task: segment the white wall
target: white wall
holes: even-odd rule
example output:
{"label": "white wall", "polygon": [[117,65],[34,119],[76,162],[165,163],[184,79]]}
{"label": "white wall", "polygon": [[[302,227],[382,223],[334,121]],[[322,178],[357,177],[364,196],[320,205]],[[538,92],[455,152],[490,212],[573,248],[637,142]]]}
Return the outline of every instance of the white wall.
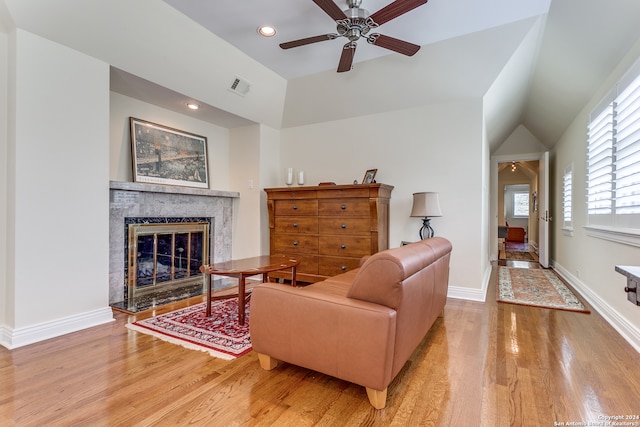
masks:
{"label": "white wall", "polygon": [[266,194],[263,189],[279,185],[278,180],[280,145],[280,131],[264,125],[256,125],[231,130],[231,148],[229,162],[232,166],[230,171],[231,179],[231,185],[230,190],[240,192],[240,198],[234,201],[233,258],[241,258],[269,254],[269,233]]}
{"label": "white wall", "polygon": [[7,106],[8,102],[7,97],[8,49],[8,37],[6,33],[0,32],[0,143],[0,273],[0,325],[6,324],[7,320],[7,303],[8,299],[7,290],[7,211],[8,207],[7,200],[8,171],[7,130]]}
{"label": "white wall", "polygon": [[234,200],[233,250],[232,255],[234,259],[244,258],[261,255],[261,235],[260,210],[262,209],[260,195],[261,191],[260,186],[261,153],[260,146],[260,125],[255,125],[232,130],[229,162],[235,166],[231,169],[230,190],[239,192],[241,198]]}
{"label": "white wall", "polygon": [[[18,345],[110,320],[112,316],[108,304],[108,190],[109,68],[107,64],[22,30],[17,30],[15,41],[10,46],[15,74],[11,74],[9,84],[15,91],[8,111],[10,133],[8,162],[16,168],[10,170],[9,184],[12,201],[6,227],[13,230],[8,239],[8,250],[14,256],[7,267],[10,280],[7,284],[14,312],[7,320],[3,338],[10,338],[9,346]],[[84,321],[82,325],[64,319],[83,313]],[[39,325],[50,325],[56,321],[56,331],[38,329]]]}
{"label": "white wall", "polygon": [[640,308],[628,302],[624,290],[626,278],[614,270],[616,265],[638,265],[640,261],[640,248],[587,236],[583,227],[587,224],[586,217],[586,133],[589,112],[602,98],[604,94],[640,55],[640,43],[639,41],[612,73],[602,87],[595,91],[592,98],[554,147],[552,154],[553,173],[552,182],[556,183],[554,197],[551,201],[554,218],[561,218],[562,195],[561,186],[563,171],[568,164],[573,163],[573,235],[567,235],[562,232],[562,220],[552,221],[551,228],[553,242],[551,256],[555,268],[581,292],[616,329],[621,332],[640,352]]}
{"label": "white wall", "polygon": [[519,155],[530,153],[541,153],[547,150],[547,148],[523,125],[519,125],[500,146],[493,154],[495,156],[499,156],[510,155],[514,156],[513,160],[520,160]]}
{"label": "white wall", "polygon": [[[261,165],[260,174],[261,189],[282,186],[280,171],[283,169],[280,159],[281,147],[280,149],[281,134],[280,130],[273,129],[265,125],[261,125],[260,130]],[[260,201],[261,245],[261,254],[268,254],[270,251],[270,239],[268,212],[265,207],[267,204],[267,194],[262,190],[260,195],[261,203]]]}
{"label": "white wall", "polygon": [[487,229],[483,186],[486,187],[482,122],[482,104],[479,100],[429,106],[292,128],[282,130],[282,137],[279,187],[284,185],[284,167],[290,166],[305,171],[307,184],[314,185],[323,181],[333,181],[339,184],[350,184],[355,180],[360,183],[367,169],[377,168],[376,181],[394,186],[390,206],[390,247],[398,247],[403,240],[417,240],[421,219],[409,217],[412,204],[412,192],[439,191],[443,217],[430,221],[437,235],[450,239],[454,246],[451,264],[451,286],[478,291],[483,287],[483,280],[488,264],[482,257],[486,252],[487,243],[483,239],[483,230]]}
{"label": "white wall", "polygon": [[[240,51],[164,2],[155,0],[111,0],[98,3],[80,0],[4,0],[8,10],[18,27],[42,36],[84,53],[130,73],[175,91],[200,102],[209,104],[256,122],[279,126],[281,122],[287,81]],[[227,90],[237,75],[253,83],[247,97],[241,97]]]}

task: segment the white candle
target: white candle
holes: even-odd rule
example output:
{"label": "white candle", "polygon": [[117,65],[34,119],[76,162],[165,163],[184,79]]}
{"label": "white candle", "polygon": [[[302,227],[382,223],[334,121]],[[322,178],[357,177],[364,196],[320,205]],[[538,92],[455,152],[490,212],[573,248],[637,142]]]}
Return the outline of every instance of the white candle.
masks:
{"label": "white candle", "polygon": [[293,181],[293,168],[288,168],[287,171],[287,175],[286,184],[288,185],[292,185]]}
{"label": "white candle", "polygon": [[304,185],[304,171],[299,171],[298,176],[298,185]]}

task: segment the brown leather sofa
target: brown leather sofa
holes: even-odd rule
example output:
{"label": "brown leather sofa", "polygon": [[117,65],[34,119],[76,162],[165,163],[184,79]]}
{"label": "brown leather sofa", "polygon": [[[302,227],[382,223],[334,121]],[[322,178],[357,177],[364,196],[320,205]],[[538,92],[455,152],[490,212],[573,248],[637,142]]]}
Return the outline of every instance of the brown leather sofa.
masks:
{"label": "brown leather sofa", "polygon": [[435,237],[396,248],[382,251],[364,259],[359,268],[304,287],[292,287],[285,284],[265,283],[254,288],[250,308],[250,330],[253,349],[257,352],[262,368],[270,370],[277,366],[278,361],[284,361],[364,386],[371,404],[377,409],[385,408],[388,386],[404,365],[435,321],[443,312],[447,297],[451,243],[443,238]]}

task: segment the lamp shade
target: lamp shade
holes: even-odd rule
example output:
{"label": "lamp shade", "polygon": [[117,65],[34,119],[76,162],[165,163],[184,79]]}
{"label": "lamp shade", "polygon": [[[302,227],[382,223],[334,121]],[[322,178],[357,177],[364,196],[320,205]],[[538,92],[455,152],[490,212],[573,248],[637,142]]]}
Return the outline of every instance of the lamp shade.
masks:
{"label": "lamp shade", "polygon": [[435,192],[421,192],[417,193],[413,193],[413,205],[410,217],[441,217],[442,215],[439,202],[439,193]]}

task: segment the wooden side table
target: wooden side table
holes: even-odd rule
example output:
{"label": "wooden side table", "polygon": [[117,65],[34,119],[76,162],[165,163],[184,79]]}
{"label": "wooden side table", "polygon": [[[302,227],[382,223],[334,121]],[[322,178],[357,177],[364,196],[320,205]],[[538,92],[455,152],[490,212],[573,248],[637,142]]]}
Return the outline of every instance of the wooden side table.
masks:
{"label": "wooden side table", "polygon": [[[255,275],[262,274],[264,283],[268,281],[268,273],[279,270],[291,269],[291,285],[296,286],[296,269],[300,261],[284,256],[272,256],[268,255],[204,265],[200,266],[200,270],[205,276],[205,284],[207,291],[206,317],[211,317],[211,301],[213,300],[233,298],[237,296],[238,300],[239,320],[239,325],[244,325],[245,321],[246,278]],[[229,277],[234,277],[239,279],[238,290],[238,294],[229,294],[217,297],[212,297],[211,286],[211,275],[219,275]]]}

